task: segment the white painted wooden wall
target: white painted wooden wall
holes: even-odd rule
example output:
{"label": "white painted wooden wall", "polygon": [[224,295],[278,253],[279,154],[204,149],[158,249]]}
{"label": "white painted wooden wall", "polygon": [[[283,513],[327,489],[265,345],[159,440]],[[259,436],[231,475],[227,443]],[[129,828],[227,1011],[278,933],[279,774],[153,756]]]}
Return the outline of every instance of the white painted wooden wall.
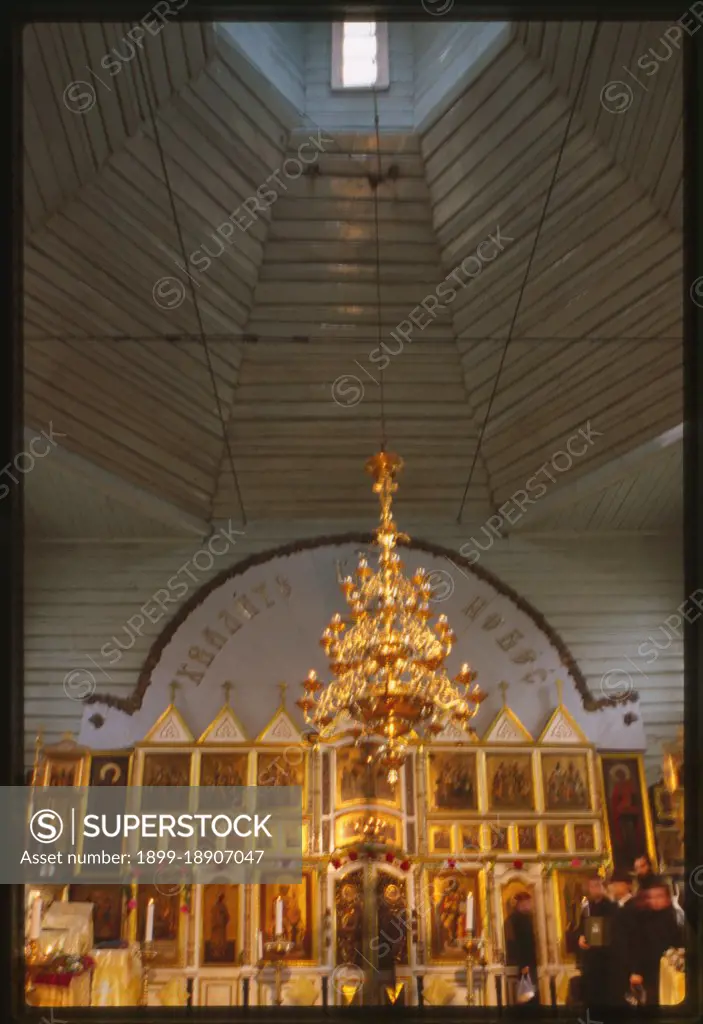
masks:
{"label": "white painted wooden wall", "polygon": [[303,111],[305,99],[304,67],[307,26],[301,23],[278,22],[274,23],[250,22],[222,23],[218,24],[218,32],[223,33],[278,89],[299,111]]}
{"label": "white painted wooden wall", "polygon": [[[642,711],[648,735],[647,767],[651,778],[657,777],[661,740],[672,737],[683,717],[683,643],[674,639],[651,665],[637,651],[650,635],[664,648],[667,642],[660,627],[684,599],[681,561],[677,550],[658,536],[552,536],[532,534],[513,538],[483,554],[481,563],[530,601],[569,646],[596,697],[602,695],[601,681],[606,672],[617,682],[628,672],[642,699]],[[135,645],[110,672],[110,682],[89,661],[114,634],[122,635],[123,624],[200,548],[200,544],[170,540],[127,543],[33,543],[26,555],[25,604],[26,761],[30,764],[37,729],[44,727],[46,742],[57,741],[65,730],[78,731],[83,704],[67,697],[63,683],[68,671],[93,671],[100,690],[127,697],[151,644],[168,620],[149,625]],[[317,523],[302,527],[267,524],[250,528],[230,554],[214,564],[213,574],[253,553],[275,547],[298,537],[337,532]],[[447,526],[441,535],[417,529],[412,534],[457,550],[469,536]],[[195,583],[184,599],[188,600],[198,587]],[[205,582],[209,574],[200,574],[199,581]]]}

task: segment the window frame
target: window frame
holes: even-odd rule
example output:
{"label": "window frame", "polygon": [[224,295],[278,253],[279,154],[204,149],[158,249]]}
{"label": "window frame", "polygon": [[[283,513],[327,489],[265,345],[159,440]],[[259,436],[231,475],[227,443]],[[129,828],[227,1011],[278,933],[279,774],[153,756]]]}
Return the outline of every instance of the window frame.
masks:
{"label": "window frame", "polygon": [[331,75],[331,89],[336,92],[348,93],[378,91],[390,88],[389,63],[388,22],[375,22],[376,27],[377,53],[377,79],[373,85],[347,86],[343,84],[343,68],[342,64],[344,35],[344,25],[349,22],[334,22],[332,26]]}

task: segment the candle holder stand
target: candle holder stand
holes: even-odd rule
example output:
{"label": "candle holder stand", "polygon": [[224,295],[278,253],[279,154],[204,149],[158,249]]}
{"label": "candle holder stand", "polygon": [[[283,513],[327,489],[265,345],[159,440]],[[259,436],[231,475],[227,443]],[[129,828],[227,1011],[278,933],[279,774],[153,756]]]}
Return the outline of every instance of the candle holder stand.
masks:
{"label": "candle holder stand", "polygon": [[477,964],[485,966],[485,959],[483,955],[485,947],[485,943],[483,937],[474,938],[473,930],[469,930],[464,943],[464,947],[466,954],[467,1005],[471,1006],[476,1005],[475,999],[474,982],[474,968]]}
{"label": "candle holder stand", "polygon": [[148,998],[149,986],[151,978],[151,966],[157,955],[153,941],[142,943],[141,948],[136,952],[142,964],[142,983],[141,1002],[143,1006],[148,1006]]}
{"label": "candle holder stand", "polygon": [[282,977],[283,965],[285,957],[294,947],[294,942],[285,939],[285,935],[279,934],[271,941],[264,943],[263,948],[266,955],[257,965],[260,970],[266,966],[273,966],[275,970],[275,1005],[282,1006]]}

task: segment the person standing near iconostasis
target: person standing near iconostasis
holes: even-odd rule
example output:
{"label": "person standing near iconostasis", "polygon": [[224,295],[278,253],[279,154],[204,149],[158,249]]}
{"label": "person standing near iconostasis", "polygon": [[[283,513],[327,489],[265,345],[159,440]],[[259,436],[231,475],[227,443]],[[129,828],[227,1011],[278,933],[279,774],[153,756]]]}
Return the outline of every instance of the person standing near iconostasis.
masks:
{"label": "person standing near iconostasis", "polygon": [[631,986],[643,986],[646,996],[646,1006],[658,1006],[661,958],[668,949],[678,949],[684,946],[684,931],[672,902],[670,887],[664,878],[652,875],[642,893],[642,905],[637,912],[638,924],[633,948]]}
{"label": "person standing near iconostasis", "polygon": [[529,975],[535,990],[535,996],[525,1005],[532,1007],[540,1004],[540,1000],[537,973],[537,946],[534,925],[532,897],[529,892],[520,892],[515,897],[515,908],[508,916],[505,923],[505,932],[507,961],[507,966],[518,967],[520,978]]}
{"label": "person standing near iconostasis", "polygon": [[638,892],[645,890],[656,877],[654,873],[651,859],[648,854],[644,853],[634,859],[634,874],[637,885]]}
{"label": "person standing near iconostasis", "polygon": [[632,896],[632,878],[627,871],[616,871],[612,874],[608,887],[610,897],[617,909],[613,919],[612,937],[610,962],[611,968],[610,1002],[616,1006],[628,1006],[627,996],[631,989],[632,960],[637,931],[639,914],[636,903]]}
{"label": "person standing near iconostasis", "polygon": [[610,960],[613,918],[617,911],[617,905],[607,898],[603,880],[597,875],[588,880],[588,896],[584,906],[579,931],[578,947],[580,951],[581,981],[581,996],[583,1004],[590,1008],[607,1005],[610,1001],[609,983],[611,975]]}

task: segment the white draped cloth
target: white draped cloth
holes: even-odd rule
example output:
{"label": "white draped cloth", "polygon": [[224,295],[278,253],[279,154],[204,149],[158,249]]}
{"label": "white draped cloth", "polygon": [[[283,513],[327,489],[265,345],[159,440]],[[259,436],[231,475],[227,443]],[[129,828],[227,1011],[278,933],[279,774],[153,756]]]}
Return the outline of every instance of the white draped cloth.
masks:
{"label": "white draped cloth", "polygon": [[60,948],[64,953],[88,954],[93,946],[93,903],[75,903],[59,901],[52,904],[44,916],[42,927],[42,937],[40,941],[42,948],[46,948],[46,943],[51,940],[44,937],[46,931],[52,933],[53,937],[57,939],[57,933],[63,933],[63,942]]}

